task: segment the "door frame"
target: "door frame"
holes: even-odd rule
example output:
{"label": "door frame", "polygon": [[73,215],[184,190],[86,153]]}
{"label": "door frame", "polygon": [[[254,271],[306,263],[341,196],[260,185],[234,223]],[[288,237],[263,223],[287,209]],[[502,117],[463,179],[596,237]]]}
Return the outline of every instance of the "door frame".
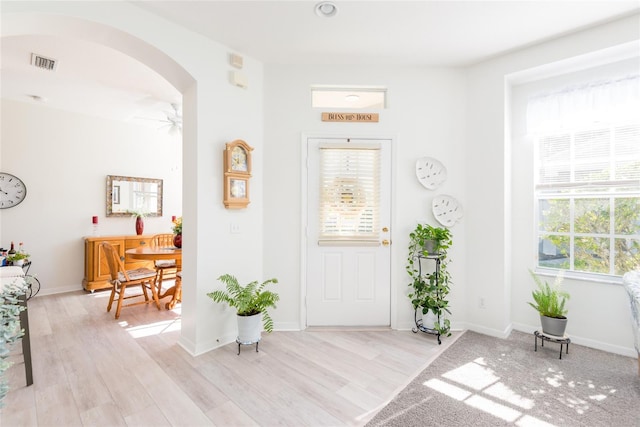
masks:
{"label": "door frame", "polygon": [[391,187],[390,208],[390,222],[392,242],[390,249],[390,325],[391,329],[397,329],[397,285],[394,279],[396,253],[393,243],[395,225],[395,197],[396,181],[394,173],[395,169],[396,147],[398,139],[396,135],[382,132],[374,134],[359,134],[302,132],[301,136],[300,165],[301,200],[300,261],[300,314],[299,323],[301,331],[307,329],[307,309],[306,305],[307,293],[307,270],[308,216],[308,196],[306,191],[308,184],[308,140],[312,138],[331,139],[366,139],[371,140],[382,139],[391,141],[391,150],[390,183]]}

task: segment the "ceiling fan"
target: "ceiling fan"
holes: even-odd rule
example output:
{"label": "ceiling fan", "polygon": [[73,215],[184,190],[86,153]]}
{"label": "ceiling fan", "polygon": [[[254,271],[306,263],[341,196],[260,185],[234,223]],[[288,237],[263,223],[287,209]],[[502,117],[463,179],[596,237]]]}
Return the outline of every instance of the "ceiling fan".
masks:
{"label": "ceiling fan", "polygon": [[181,109],[179,104],[175,103],[170,104],[172,111],[163,111],[162,113],[165,117],[161,118],[141,117],[136,118],[146,120],[151,120],[159,122],[164,123],[161,127],[157,128],[160,130],[167,130],[170,135],[176,135],[181,133],[182,129],[182,114]]}

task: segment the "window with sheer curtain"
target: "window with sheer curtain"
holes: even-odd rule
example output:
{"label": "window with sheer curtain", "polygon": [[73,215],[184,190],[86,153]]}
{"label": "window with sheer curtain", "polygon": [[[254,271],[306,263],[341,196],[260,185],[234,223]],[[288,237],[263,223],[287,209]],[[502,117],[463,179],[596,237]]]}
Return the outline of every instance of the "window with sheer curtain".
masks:
{"label": "window with sheer curtain", "polygon": [[535,204],[537,212],[538,267],[572,271],[590,276],[620,276],[630,270],[640,268],[640,79],[638,75],[614,78],[563,88],[551,93],[540,94],[530,98],[527,107],[527,132],[534,142],[535,164]]}
{"label": "window with sheer curtain", "polygon": [[352,242],[362,244],[369,242],[377,244],[379,239],[380,159],[379,144],[374,143],[337,145],[335,143],[320,147],[320,183],[321,187],[319,244],[336,244]]}

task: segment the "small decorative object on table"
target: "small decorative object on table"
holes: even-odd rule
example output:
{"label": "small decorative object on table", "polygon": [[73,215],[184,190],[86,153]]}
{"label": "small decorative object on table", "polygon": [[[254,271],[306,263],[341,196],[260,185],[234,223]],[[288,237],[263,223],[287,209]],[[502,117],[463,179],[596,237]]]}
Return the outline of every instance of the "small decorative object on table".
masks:
{"label": "small decorative object on table", "polygon": [[16,252],[15,248],[14,250],[13,242],[11,242],[11,249],[10,249],[6,259],[8,265],[15,265],[21,267],[29,258],[29,254],[25,252],[23,243],[21,241]]}
{"label": "small decorative object on table", "polygon": [[132,216],[132,217],[136,218],[135,225],[136,234],[138,235],[142,235],[144,231],[144,222],[143,218],[148,214],[142,211],[129,211],[129,212]]}
{"label": "small decorative object on table", "polygon": [[182,247],[182,217],[178,217],[178,218],[173,217],[173,221],[172,219],[173,224],[174,224],[172,228],[174,235],[173,243],[175,247],[180,248]]}

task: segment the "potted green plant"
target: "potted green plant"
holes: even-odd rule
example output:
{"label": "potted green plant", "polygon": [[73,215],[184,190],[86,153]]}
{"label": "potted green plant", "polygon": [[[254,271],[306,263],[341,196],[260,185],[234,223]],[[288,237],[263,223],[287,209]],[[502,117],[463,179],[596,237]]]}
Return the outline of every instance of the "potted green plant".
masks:
{"label": "potted green plant", "polygon": [[173,225],[172,229],[174,236],[173,242],[175,247],[181,248],[182,246],[182,217],[178,217],[173,220]]}
{"label": "potted green plant", "polygon": [[26,253],[22,252],[15,252],[17,253],[7,255],[6,260],[6,261],[12,265],[18,266],[22,266],[27,259],[28,259],[30,255]]}
{"label": "potted green plant", "polygon": [[568,310],[565,306],[566,302],[570,297],[569,293],[561,289],[561,285],[563,278],[562,271],[557,275],[553,285],[549,285],[546,281],[543,282],[533,271],[528,270],[538,288],[532,291],[532,296],[535,302],[527,303],[537,311],[539,311],[543,333],[556,336],[563,337],[565,332],[566,326],[568,320],[566,316]]}
{"label": "potted green plant", "polygon": [[[433,325],[425,325],[423,320],[422,326],[434,330],[440,335],[450,336],[450,321],[445,317],[445,313],[450,314],[447,296],[450,291],[451,278],[448,269],[448,261],[447,253],[452,243],[452,236],[449,229],[442,227],[435,227],[428,224],[418,224],[410,234],[406,270],[411,278],[409,286],[413,289],[409,294],[413,307],[416,312],[416,323],[418,327],[417,313],[419,310],[424,317],[430,313],[436,320]],[[439,264],[437,271],[423,272],[420,266],[420,258],[429,258],[436,259]]]}
{"label": "potted green plant", "polygon": [[240,285],[236,277],[227,273],[217,279],[225,285],[225,290],[217,290],[206,294],[215,302],[227,304],[236,309],[238,325],[238,344],[249,344],[258,343],[261,338],[260,320],[262,320],[264,330],[269,333],[273,331],[273,321],[266,309],[274,307],[279,299],[278,294],[265,289],[266,285],[278,283],[277,279],[273,278],[263,282],[253,281],[244,286]]}

